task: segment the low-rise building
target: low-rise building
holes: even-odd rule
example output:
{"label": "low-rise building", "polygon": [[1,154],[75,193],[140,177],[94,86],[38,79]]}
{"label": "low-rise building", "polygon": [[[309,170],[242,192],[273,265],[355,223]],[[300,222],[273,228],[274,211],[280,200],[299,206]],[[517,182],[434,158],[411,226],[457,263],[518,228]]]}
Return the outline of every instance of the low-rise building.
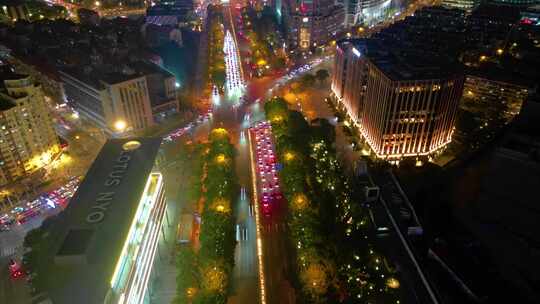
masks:
{"label": "low-rise building", "polygon": [[494,74],[479,73],[478,71],[471,71],[465,78],[463,99],[474,103],[487,103],[491,104],[496,103],[503,103],[508,109],[508,113],[505,113],[508,118],[511,118],[519,113],[522,105],[528,95],[528,87],[517,83],[517,79],[503,79]]}
{"label": "low-rise building", "polygon": [[174,113],[179,111],[177,95],[177,84],[174,75],[153,64],[142,62],[134,62],[119,69],[101,69],[95,66],[87,66],[82,69],[77,67],[63,68],[59,73],[64,85],[66,99],[81,116],[103,130],[106,136],[124,136],[128,133],[142,131]]}

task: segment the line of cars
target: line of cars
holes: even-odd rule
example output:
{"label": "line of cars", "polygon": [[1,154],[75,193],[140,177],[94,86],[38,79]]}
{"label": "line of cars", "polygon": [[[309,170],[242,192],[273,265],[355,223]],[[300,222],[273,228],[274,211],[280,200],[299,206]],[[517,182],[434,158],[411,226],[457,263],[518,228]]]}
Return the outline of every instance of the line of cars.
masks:
{"label": "line of cars", "polygon": [[260,193],[260,202],[263,215],[269,217],[276,208],[275,207],[283,199],[283,195],[279,185],[279,180],[277,170],[278,165],[276,161],[276,156],[274,151],[274,147],[271,136],[272,135],[270,123],[267,121],[263,121],[258,123],[249,130],[255,138],[256,169],[258,177],[258,181]]}
{"label": "line of cars", "polygon": [[198,125],[207,121],[212,117],[212,109],[209,109],[206,113],[202,114],[200,114],[194,122],[190,122],[189,124],[184,127],[176,129],[165,136],[163,138],[164,141],[169,143],[181,137]]}
{"label": "line of cars", "polygon": [[51,191],[43,193],[39,197],[20,206],[15,207],[8,213],[0,215],[0,231],[9,231],[11,226],[15,224],[21,225],[33,218],[44,213],[48,210],[60,207],[64,209],[67,205],[79,186],[80,180],[79,176],[70,179],[67,183]]}

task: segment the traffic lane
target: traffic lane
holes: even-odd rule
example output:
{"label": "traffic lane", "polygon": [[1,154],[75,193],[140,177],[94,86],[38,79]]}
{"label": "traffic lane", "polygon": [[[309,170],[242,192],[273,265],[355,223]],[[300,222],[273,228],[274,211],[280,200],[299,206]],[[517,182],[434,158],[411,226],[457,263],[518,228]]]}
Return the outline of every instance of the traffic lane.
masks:
{"label": "traffic lane", "polygon": [[[410,301],[417,300],[411,303],[432,303],[429,293],[422,281],[414,264],[394,229],[389,217],[384,210],[376,210],[383,212],[383,216],[379,217],[384,220],[383,225],[390,228],[391,233],[388,239],[382,239],[380,244],[386,254],[390,256],[396,264],[400,266],[400,274],[403,278],[402,281],[406,280],[406,287],[409,292],[403,297],[414,297],[417,299],[409,298]],[[399,227],[406,238],[413,252],[429,282],[431,282],[430,273],[426,271],[424,263],[407,236],[407,228],[400,219],[401,215],[399,209],[394,202],[394,197],[392,189],[393,182],[386,173],[376,172],[370,174],[373,178],[375,184],[379,186],[382,198],[384,199],[391,213],[396,220]],[[429,286],[433,288],[432,284]]]}
{"label": "traffic lane", "polygon": [[0,303],[11,303],[15,304],[22,303],[30,303],[31,298],[30,294],[30,290],[26,281],[26,278],[14,279],[11,278],[8,271],[8,265],[11,258],[2,258],[0,261],[0,267],[1,271],[0,280]]}
{"label": "traffic lane", "polygon": [[294,298],[294,293],[289,282],[288,277],[293,269],[290,269],[289,258],[287,254],[288,250],[286,233],[283,222],[272,222],[264,226],[262,238],[263,239],[264,249],[266,276],[267,304],[283,304],[294,303],[290,300]]}

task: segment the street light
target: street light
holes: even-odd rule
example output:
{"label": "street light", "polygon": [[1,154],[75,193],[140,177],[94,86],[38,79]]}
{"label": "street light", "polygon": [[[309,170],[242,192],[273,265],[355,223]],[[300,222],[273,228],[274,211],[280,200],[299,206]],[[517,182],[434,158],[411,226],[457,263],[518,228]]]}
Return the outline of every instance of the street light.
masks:
{"label": "street light", "polygon": [[118,120],[114,123],[114,127],[118,132],[122,132],[126,129],[127,125],[125,121],[123,120]]}

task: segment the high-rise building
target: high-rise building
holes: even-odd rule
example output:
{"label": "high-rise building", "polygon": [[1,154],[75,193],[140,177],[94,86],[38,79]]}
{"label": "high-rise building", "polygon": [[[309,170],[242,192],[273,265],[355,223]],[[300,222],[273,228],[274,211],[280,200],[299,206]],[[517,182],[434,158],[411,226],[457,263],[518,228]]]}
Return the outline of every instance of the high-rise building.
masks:
{"label": "high-rise building", "polygon": [[389,53],[378,41],[366,40],[339,43],[335,61],[335,74],[333,78],[332,89],[342,108],[347,112],[352,123],[357,126],[377,157],[386,158],[398,158],[410,156],[428,155],[443,147],[451,141],[457,113],[457,107],[463,91],[463,74],[453,66],[445,64],[442,58],[430,59],[429,55],[420,56],[409,50],[399,50],[395,53]]}
{"label": "high-rise building", "polygon": [[524,7],[531,6],[539,3],[538,2],[537,0],[491,0],[487,2],[489,3],[506,6],[515,6]]}
{"label": "high-rise building", "polygon": [[8,66],[2,66],[0,72],[0,186],[21,178],[47,165],[60,151],[58,138],[54,131],[53,122],[42,91],[41,85],[34,83],[30,76],[16,73]]}
{"label": "high-rise building", "polygon": [[167,207],[165,198],[164,177],[159,171],[160,156],[159,151],[161,139],[153,138],[137,138],[133,139],[110,139],[103,147],[66,209],[46,225],[48,240],[47,245],[49,249],[40,256],[40,260],[31,265],[37,276],[43,277],[43,282],[40,286],[43,295],[56,304],[137,303],[149,303],[149,283],[152,277],[155,258],[158,254],[158,243],[163,241],[162,231]]}
{"label": "high-rise building", "polygon": [[299,48],[304,50],[324,44],[335,37],[339,33],[344,30],[345,12],[343,5],[337,4],[333,1],[327,0],[308,0],[304,1],[290,0],[283,3],[284,22],[287,24],[289,45],[292,49]]}

